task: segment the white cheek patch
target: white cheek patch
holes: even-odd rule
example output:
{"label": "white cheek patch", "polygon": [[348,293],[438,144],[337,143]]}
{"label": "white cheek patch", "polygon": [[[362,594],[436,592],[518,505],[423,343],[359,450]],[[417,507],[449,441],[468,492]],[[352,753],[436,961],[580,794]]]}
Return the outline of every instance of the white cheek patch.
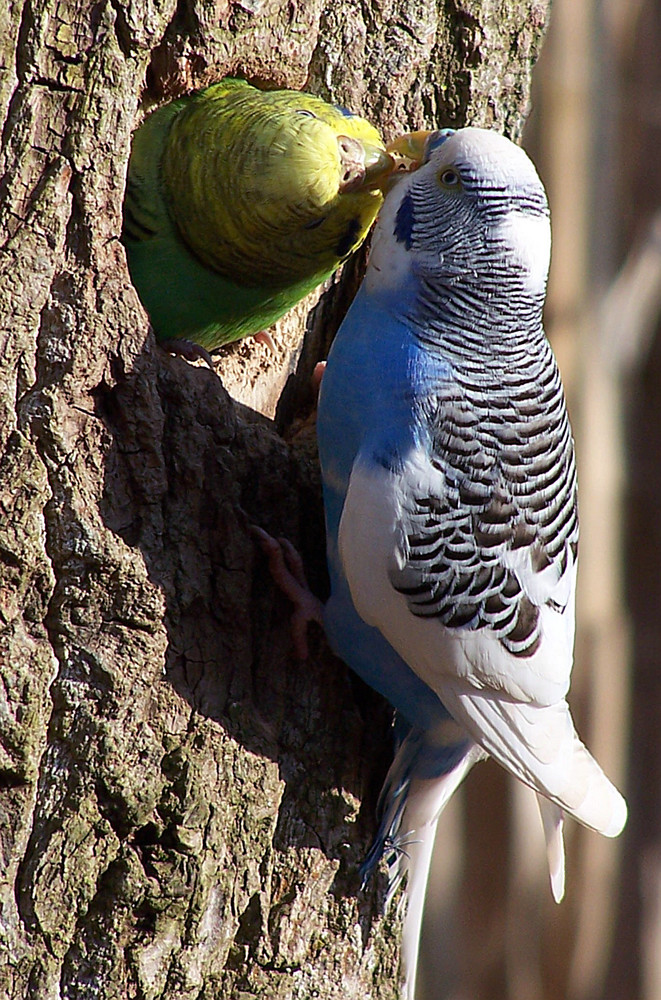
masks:
{"label": "white cheek patch", "polygon": [[540,292],[544,290],[548,273],[551,248],[551,232],[549,218],[544,216],[526,214],[512,210],[498,228],[498,239],[503,241],[518,264],[523,266],[528,274],[527,288],[531,292]]}

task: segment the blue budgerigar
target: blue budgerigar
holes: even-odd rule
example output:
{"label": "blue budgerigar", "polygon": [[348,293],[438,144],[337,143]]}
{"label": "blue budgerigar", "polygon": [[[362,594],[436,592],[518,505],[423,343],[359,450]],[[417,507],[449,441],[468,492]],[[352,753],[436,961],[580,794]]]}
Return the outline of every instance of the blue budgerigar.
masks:
{"label": "blue budgerigar", "polygon": [[365,868],[368,874],[383,851],[392,858],[393,886],[409,867],[409,897],[403,956],[407,978],[405,996],[413,997],[418,935],[434,831],[439,812],[474,762],[488,754],[537,793],[546,837],[552,889],[558,902],[564,893],[563,815],[611,838],[620,833],[626,820],[626,804],[576,734],[566,699],[572,669],[578,524],[574,448],[559,373],[541,322],[550,252],[549,213],[544,189],[529,158],[519,147],[493,131],[467,128],[428,134],[418,170],[399,179],[387,197],[376,227],[366,276],[334,342],[320,391],[318,430],[327,518],[327,541],[332,593],[323,613],[326,630],[335,652],[394,704],[399,718],[399,749],[384,788],[380,835]]}

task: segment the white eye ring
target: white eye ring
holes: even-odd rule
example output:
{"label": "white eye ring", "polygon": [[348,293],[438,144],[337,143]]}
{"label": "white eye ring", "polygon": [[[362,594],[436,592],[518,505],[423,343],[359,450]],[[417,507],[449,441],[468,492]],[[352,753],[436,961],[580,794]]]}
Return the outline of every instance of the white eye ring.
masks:
{"label": "white eye ring", "polygon": [[460,176],[457,171],[451,168],[447,168],[441,173],[439,178],[442,184],[447,187],[456,187],[460,185]]}

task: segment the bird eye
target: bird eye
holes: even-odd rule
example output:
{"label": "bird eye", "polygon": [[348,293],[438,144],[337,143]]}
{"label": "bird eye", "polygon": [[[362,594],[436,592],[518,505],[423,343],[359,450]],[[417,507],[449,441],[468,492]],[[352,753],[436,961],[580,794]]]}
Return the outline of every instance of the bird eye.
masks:
{"label": "bird eye", "polygon": [[310,111],[306,109],[297,109],[296,113],[302,116],[311,118],[315,119],[318,117]]}
{"label": "bird eye", "polygon": [[459,187],[461,179],[457,171],[453,169],[445,169],[440,175],[440,180],[443,185],[449,188]]}

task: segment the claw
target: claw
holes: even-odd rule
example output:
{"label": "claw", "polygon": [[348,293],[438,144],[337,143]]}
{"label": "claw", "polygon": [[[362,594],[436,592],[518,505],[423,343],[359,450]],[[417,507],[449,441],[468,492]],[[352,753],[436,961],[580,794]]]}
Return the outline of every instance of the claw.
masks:
{"label": "claw", "polygon": [[307,626],[310,621],[317,621],[323,628],[323,603],[311,593],[305,574],[302,558],[294,546],[285,538],[274,538],[261,528],[252,524],[249,531],[258,542],[268,560],[270,572],[275,583],[294,605],[291,623],[292,640],[297,657],[302,660],[308,659]]}
{"label": "claw", "polygon": [[318,396],[320,389],[323,376],[327,362],[322,360],[315,365],[311,378],[312,387],[316,397]]}
{"label": "claw", "polygon": [[160,347],[166,352],[175,356],[179,356],[190,362],[194,362],[201,359],[205,361],[211,370],[215,372],[211,355],[207,350],[199,345],[184,339],[170,339],[158,342]]}
{"label": "claw", "polygon": [[254,335],[254,340],[257,342],[262,344],[267,347],[272,354],[277,355],[277,349],[274,341],[270,333],[266,330],[262,330]]}

